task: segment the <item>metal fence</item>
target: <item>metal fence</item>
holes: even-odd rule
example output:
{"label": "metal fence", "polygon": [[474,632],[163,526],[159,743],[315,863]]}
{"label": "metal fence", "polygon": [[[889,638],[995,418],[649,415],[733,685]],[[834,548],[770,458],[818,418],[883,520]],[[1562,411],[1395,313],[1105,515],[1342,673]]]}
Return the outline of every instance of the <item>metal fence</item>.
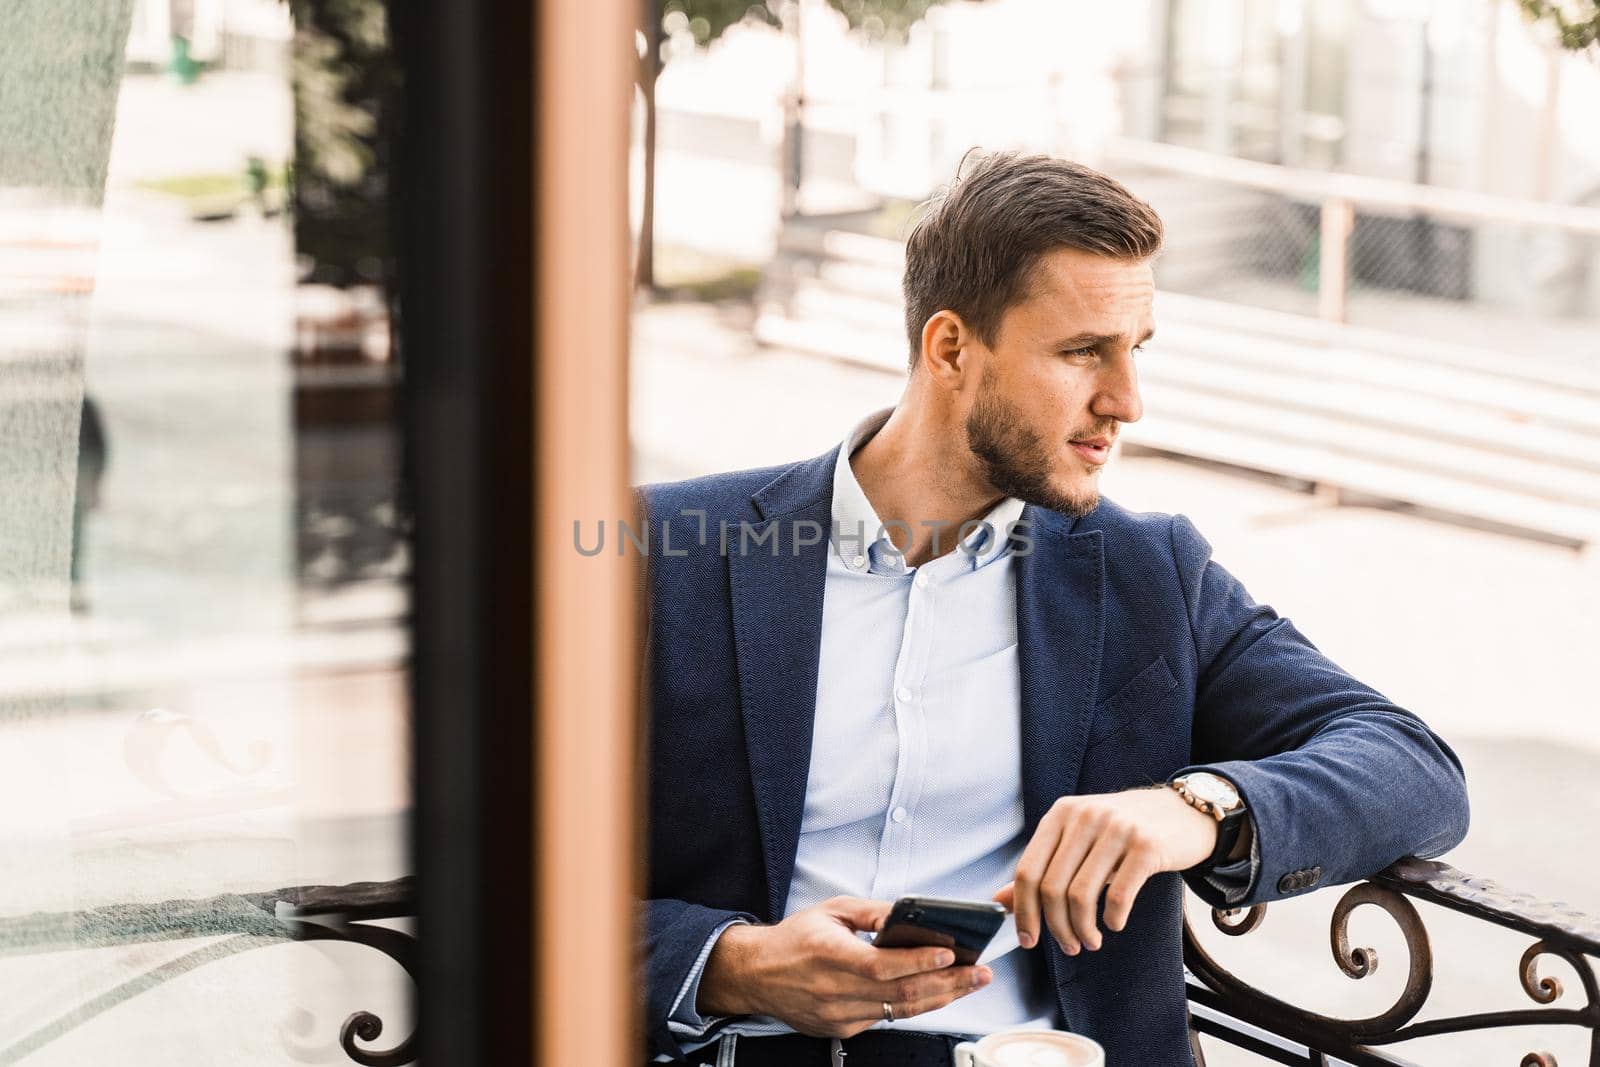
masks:
{"label": "metal fence", "polygon": [[1559,360],[1600,354],[1600,207],[1543,203],[1340,173],[1295,169],[1152,142],[1117,139],[1108,143],[1102,165],[1155,205],[1167,222],[1170,242],[1157,268],[1158,285],[1164,290],[1373,328],[1440,342],[1492,348]]}

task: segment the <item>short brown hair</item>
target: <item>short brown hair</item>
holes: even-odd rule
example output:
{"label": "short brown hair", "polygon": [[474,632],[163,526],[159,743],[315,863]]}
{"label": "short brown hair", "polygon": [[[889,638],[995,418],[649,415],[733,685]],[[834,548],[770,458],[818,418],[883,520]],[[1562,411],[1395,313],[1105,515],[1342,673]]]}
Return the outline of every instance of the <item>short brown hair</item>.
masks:
{"label": "short brown hair", "polygon": [[953,310],[986,345],[994,342],[1004,311],[1024,299],[1032,272],[1042,255],[1064,246],[1119,259],[1142,260],[1158,253],[1164,228],[1157,213],[1116,181],[1086,166],[1043,155],[969,153],[952,185],[929,201],[907,240],[903,286],[911,368],[919,362],[922,330],[927,320],[940,310]]}

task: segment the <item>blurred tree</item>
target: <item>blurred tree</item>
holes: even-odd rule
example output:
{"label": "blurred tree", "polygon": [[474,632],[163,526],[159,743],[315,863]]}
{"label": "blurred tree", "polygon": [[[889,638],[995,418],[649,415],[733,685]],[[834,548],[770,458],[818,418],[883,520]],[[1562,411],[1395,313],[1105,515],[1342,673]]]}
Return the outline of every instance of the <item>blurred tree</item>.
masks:
{"label": "blurred tree", "polygon": [[[662,46],[669,24],[676,21],[691,34],[697,46],[707,47],[732,26],[747,20],[783,29],[785,16],[797,13],[797,3],[778,0],[640,0],[641,40],[638,83],[644,99],[643,194],[636,286],[647,290],[654,287],[653,229],[654,225],[656,120],[656,85],[665,60]],[[827,0],[828,5],[845,17],[851,29],[874,39],[902,39],[914,25],[943,0]],[[786,138],[798,138],[798,121],[787,125]],[[787,145],[785,156],[799,150],[797,145]]]}
{"label": "blurred tree", "polygon": [[293,207],[296,248],[303,265],[301,281],[344,287],[365,284],[381,284],[387,296],[393,289],[393,257],[389,239],[390,223],[389,177],[400,77],[392,52],[385,0],[287,0],[294,22],[292,73],[295,119]]}
{"label": "blurred tree", "polygon": [[1527,19],[1551,32],[1562,48],[1577,51],[1595,49],[1600,42],[1600,0],[1518,0],[1518,4]]}
{"label": "blurred tree", "polygon": [[[306,328],[296,330],[293,406],[295,567],[303,590],[327,590],[351,582],[404,580],[409,514],[400,478],[398,342],[404,335],[393,237],[397,190],[392,181],[402,126],[400,65],[394,49],[389,0],[286,0],[293,22],[291,72],[294,112],[294,157],[286,180],[300,283],[376,293],[376,299],[297,299],[297,323],[303,314]],[[388,359],[374,359],[363,343],[373,326],[387,318]],[[313,364],[342,364],[348,373],[333,380],[301,371]]]}

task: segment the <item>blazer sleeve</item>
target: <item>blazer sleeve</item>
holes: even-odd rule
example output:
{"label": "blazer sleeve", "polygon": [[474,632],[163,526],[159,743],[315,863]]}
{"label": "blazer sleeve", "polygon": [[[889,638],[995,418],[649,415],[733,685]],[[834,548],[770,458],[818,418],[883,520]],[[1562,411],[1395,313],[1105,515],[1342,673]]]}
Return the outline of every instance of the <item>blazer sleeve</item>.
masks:
{"label": "blazer sleeve", "polygon": [[[697,981],[712,934],[734,921],[758,922],[755,916],[746,913],[712,908],[675,899],[656,898],[639,901],[641,934],[639,958],[643,971],[641,984],[645,991],[644,1028],[651,1059],[665,1055],[676,1061],[683,1059],[678,1037],[670,1023],[691,976]],[[638,569],[637,603],[641,626],[639,656],[641,693],[650,693],[648,666],[652,658],[649,556],[645,556]],[[649,493],[643,488],[634,488],[638,517],[644,530],[651,530]]]}
{"label": "blazer sleeve", "polygon": [[666,1054],[677,1060],[682,1056],[677,1037],[669,1026],[678,999],[692,973],[702,961],[702,952],[713,934],[732,921],[758,922],[752,914],[716,909],[672,899],[652,899],[643,902],[643,942],[641,954],[645,972],[645,1028],[651,1057]]}
{"label": "blazer sleeve", "polygon": [[1236,784],[1253,818],[1260,864],[1245,895],[1226,901],[1215,884],[1189,873],[1184,880],[1213,907],[1235,907],[1279,899],[1311,888],[1365,879],[1405,855],[1434,857],[1459,844],[1468,830],[1469,804],[1461,762],[1451,748],[1416,716],[1355,679],[1327,658],[1287,620],[1252,599],[1239,581],[1211,559],[1211,546],[1186,518],[1178,515],[1171,524],[1172,546],[1194,642],[1197,674],[1191,770],[1210,769]]}

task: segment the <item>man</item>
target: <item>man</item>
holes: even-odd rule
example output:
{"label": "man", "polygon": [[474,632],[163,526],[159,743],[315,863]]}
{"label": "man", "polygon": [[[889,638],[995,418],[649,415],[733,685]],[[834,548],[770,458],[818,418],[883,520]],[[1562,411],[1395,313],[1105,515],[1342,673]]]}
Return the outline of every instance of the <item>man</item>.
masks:
{"label": "man", "polygon": [[[1209,545],[1184,517],[1130,513],[1099,497],[1096,482],[1122,426],[1141,417],[1135,356],[1152,334],[1153,263],[1163,232],[1153,211],[1103,174],[1049,157],[987,156],[930,206],[908,241],[904,282],[911,369],[900,404],[863,420],[839,449],[793,465],[648,487],[640,493],[649,525],[650,895],[646,904],[647,1024],[654,1059],[741,1065],[948,1065],[955,1040],[1018,1025],[1067,1028],[1100,1041],[1113,1067],[1190,1064],[1181,946],[1182,883],[1214,906],[1249,905],[1367,876],[1406,854],[1437,856],[1465,836],[1469,809],[1459,760],[1422,722],[1343,672],[1211,559]],[[955,967],[945,949],[875,949],[867,941],[899,895],[1000,900],[1016,917],[979,966]]]}

